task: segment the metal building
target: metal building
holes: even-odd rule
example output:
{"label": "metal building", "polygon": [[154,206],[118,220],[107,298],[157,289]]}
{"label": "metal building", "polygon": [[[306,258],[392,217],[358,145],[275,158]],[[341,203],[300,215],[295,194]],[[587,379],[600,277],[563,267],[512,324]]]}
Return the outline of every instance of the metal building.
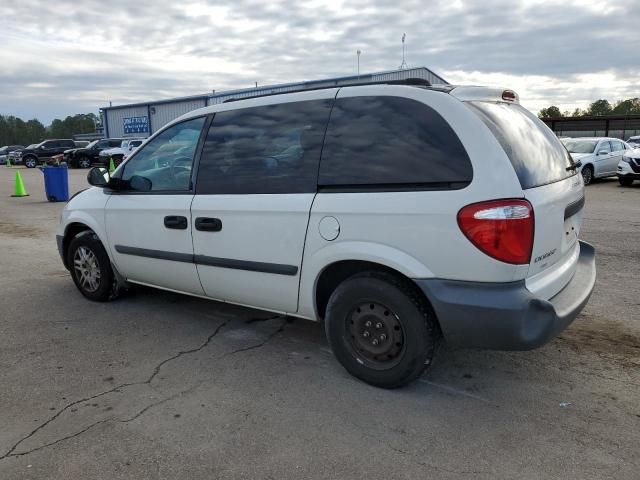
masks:
{"label": "metal building", "polygon": [[293,90],[338,86],[355,82],[372,83],[413,78],[425,79],[432,84],[449,84],[444,79],[425,67],[415,68],[317,80],[227,91],[193,96],[100,108],[104,130],[104,136],[108,138],[131,137],[145,137],[149,136],[174,119],[192,110],[210,105],[221,103],[230,98],[243,98],[262,94],[281,93]]}
{"label": "metal building", "polygon": [[614,115],[574,117],[563,117],[555,119],[542,119],[558,136],[579,137],[603,136],[620,138],[626,140],[631,136],[640,135],[640,114],[612,114]]}

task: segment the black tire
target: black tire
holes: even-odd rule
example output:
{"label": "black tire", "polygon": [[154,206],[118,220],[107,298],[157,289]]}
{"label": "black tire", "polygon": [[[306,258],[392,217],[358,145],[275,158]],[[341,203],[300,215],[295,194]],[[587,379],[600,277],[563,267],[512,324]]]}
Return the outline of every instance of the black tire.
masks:
{"label": "black tire", "polygon": [[83,156],[76,161],[77,166],[80,168],[86,169],[91,167],[91,160],[89,157]]}
{"label": "black tire", "polygon": [[[351,277],[341,283],[332,294],[329,300],[325,317],[325,331],[334,355],[349,373],[369,384],[384,388],[396,388],[408,384],[419,377],[432,360],[438,339],[435,317],[428,304],[408,281],[383,272],[368,272]],[[367,345],[371,338],[372,346]]]}
{"label": "black tire", "polygon": [[584,185],[586,186],[591,184],[594,178],[593,176],[594,172],[593,168],[591,165],[587,165],[583,167],[581,172],[582,174]]}
{"label": "black tire", "polygon": [[[91,232],[83,232],[77,236],[71,241],[67,253],[67,262],[74,282],[79,291],[87,298],[94,301],[104,302],[109,300],[114,297],[115,288],[114,275],[109,258],[102,244],[95,233]],[[81,278],[81,269],[90,272],[95,272],[96,267],[100,276],[96,280],[95,275],[89,275],[89,277]],[[83,253],[86,255],[88,251],[93,256],[85,257],[87,261],[83,263]],[[89,281],[90,276],[95,282]]]}
{"label": "black tire", "polygon": [[621,186],[623,186],[628,187],[632,185],[634,180],[635,179],[631,178],[618,177],[619,182]]}
{"label": "black tire", "polygon": [[36,167],[38,163],[37,158],[32,156],[29,156],[23,159],[23,165],[27,168],[34,168]]}

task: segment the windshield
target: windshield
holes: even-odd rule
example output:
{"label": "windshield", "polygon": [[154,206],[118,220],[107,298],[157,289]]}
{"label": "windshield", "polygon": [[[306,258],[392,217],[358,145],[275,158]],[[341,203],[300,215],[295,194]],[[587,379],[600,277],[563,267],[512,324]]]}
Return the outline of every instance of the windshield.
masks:
{"label": "windshield", "polygon": [[0,154],[4,154],[8,152],[8,147],[4,147],[0,148]]}
{"label": "windshield", "polygon": [[565,142],[565,146],[570,153],[576,153],[583,154],[594,153],[597,143],[597,141],[573,140],[568,142]]}
{"label": "windshield", "polygon": [[533,188],[563,180],[577,173],[574,162],[562,143],[548,127],[533,114],[518,104],[494,103],[479,101],[466,103],[480,118],[491,131],[502,147],[514,168],[523,189]]}
{"label": "windshield", "polygon": [[91,148],[97,144],[99,140],[94,140],[85,147],[83,147],[88,149]]}

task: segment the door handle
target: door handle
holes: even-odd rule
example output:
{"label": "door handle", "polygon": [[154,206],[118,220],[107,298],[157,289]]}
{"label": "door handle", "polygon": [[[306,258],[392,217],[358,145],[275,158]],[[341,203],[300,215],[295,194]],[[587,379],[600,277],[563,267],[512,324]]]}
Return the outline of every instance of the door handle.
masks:
{"label": "door handle", "polygon": [[222,221],[217,218],[201,217],[197,217],[194,223],[196,230],[202,231],[206,231],[215,232],[221,231],[222,227]]}
{"label": "door handle", "polygon": [[164,226],[169,229],[178,229],[183,230],[187,229],[188,225],[187,218],[183,216],[164,216]]}

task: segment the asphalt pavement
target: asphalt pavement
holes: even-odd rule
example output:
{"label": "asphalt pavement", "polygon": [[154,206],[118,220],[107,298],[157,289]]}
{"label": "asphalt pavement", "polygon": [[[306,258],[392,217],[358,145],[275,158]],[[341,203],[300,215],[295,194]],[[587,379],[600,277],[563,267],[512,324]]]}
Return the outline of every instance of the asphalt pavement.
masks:
{"label": "asphalt pavement", "polygon": [[[79,294],[61,263],[55,245],[55,227],[64,204],[45,201],[41,171],[0,167],[0,479],[316,479],[461,479],[640,479],[640,182],[629,188],[619,187],[616,179],[597,182],[588,188],[582,238],[597,247],[598,281],[589,305],[565,333],[544,347],[530,352],[490,352],[442,348],[432,368],[421,379],[407,388],[389,391],[369,386],[349,376],[331,355],[320,324],[146,288],[136,288],[118,300],[103,304],[90,302]],[[11,198],[15,171],[22,173],[29,197]],[[86,188],[86,171],[70,170],[71,192]]]}

